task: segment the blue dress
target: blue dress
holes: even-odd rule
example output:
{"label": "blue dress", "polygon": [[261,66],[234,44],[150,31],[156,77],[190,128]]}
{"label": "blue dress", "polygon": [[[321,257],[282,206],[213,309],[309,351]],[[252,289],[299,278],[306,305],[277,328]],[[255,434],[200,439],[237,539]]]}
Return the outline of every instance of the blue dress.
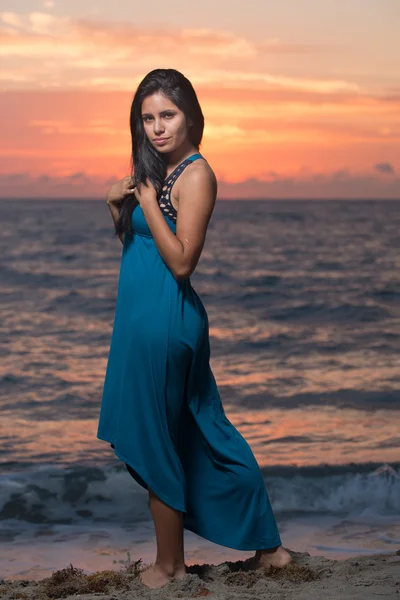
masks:
{"label": "blue dress", "polygon": [[[100,411],[97,437],[110,443],[117,457],[121,459],[134,479],[146,489],[151,488],[164,503],[183,513],[184,528],[220,545],[240,550],[254,550],[279,546],[281,541],[261,472],[249,445],[225,414],[210,363],[209,327],[207,313],[189,278],[177,281],[158,250],[139,203],[132,212],[133,237],[124,236],[114,322]],[[159,206],[172,232],[176,234],[176,211],[170,201],[171,187],[184,168],[203,155],[196,153],[187,158],[166,178]]]}

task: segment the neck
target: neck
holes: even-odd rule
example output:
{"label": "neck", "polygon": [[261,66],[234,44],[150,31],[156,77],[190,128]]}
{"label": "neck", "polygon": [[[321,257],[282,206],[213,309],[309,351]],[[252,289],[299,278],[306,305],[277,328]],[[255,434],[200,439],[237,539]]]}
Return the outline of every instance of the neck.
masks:
{"label": "neck", "polygon": [[168,153],[167,159],[167,163],[168,167],[173,169],[182,162],[188,157],[198,152],[197,148],[196,148],[191,144],[187,144],[184,146],[180,146],[174,150]]}

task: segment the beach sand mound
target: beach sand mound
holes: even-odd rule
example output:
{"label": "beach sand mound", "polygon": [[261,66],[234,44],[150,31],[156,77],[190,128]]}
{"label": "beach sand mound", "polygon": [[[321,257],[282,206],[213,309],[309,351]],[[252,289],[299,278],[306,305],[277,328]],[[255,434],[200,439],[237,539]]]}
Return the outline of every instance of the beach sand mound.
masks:
{"label": "beach sand mound", "polygon": [[0,600],[99,600],[133,600],[141,598],[166,600],[178,598],[183,600],[208,596],[217,600],[321,600],[366,600],[384,597],[391,600],[400,599],[400,550],[394,553],[352,557],[346,560],[333,560],[320,556],[311,556],[307,553],[296,552],[288,550],[293,558],[292,563],[282,568],[251,570],[251,559],[214,565],[204,564],[187,566],[187,576],[182,580],[170,582],[161,588],[150,590],[138,580],[138,575],[144,567],[140,559],[124,567],[120,571],[110,570],[87,574],[71,564],[66,568],[53,572],[52,576],[39,581],[19,580],[0,582]]}

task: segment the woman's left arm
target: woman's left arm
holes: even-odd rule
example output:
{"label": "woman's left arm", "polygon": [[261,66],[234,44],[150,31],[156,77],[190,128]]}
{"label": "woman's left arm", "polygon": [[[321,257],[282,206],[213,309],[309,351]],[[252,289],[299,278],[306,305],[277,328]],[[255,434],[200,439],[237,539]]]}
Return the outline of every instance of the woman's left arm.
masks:
{"label": "woman's left arm", "polygon": [[217,193],[217,179],[208,164],[194,164],[181,175],[179,184],[179,208],[176,225],[176,236],[170,229],[158,205],[154,188],[150,182],[148,189],[142,184],[140,193],[135,187],[135,194],[139,202],[160,254],[177,280],[188,278],[194,271],[199,260],[205,241],[207,229],[215,204]]}

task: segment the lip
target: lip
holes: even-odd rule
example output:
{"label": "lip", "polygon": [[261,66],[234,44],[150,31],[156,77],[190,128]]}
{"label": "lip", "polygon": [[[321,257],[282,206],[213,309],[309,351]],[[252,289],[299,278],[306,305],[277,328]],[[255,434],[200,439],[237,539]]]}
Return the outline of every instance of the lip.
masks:
{"label": "lip", "polygon": [[168,141],[169,138],[156,138],[158,139],[154,139],[154,142],[159,144]]}

